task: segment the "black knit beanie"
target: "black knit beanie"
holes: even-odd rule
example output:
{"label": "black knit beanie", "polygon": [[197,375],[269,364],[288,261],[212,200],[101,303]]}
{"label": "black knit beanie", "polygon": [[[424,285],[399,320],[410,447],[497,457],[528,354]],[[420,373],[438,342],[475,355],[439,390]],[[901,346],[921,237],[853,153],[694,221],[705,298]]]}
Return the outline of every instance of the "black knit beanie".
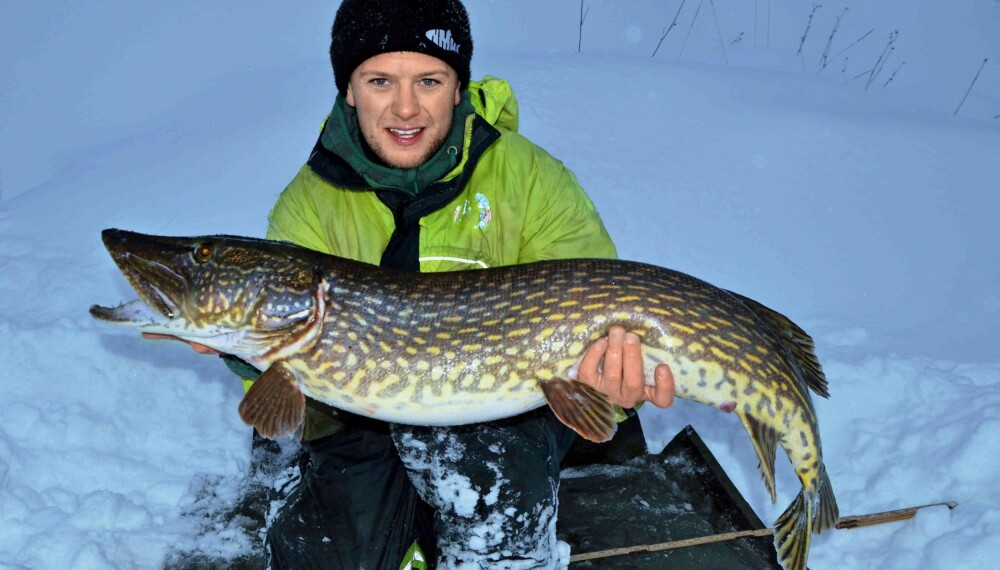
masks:
{"label": "black knit beanie", "polygon": [[445,62],[454,69],[463,88],[468,87],[473,46],[468,15],[460,0],[344,0],[337,12],[333,26],[330,55],[338,91],[346,93],[351,74],[364,61],[374,56],[390,52],[417,52],[435,57]]}

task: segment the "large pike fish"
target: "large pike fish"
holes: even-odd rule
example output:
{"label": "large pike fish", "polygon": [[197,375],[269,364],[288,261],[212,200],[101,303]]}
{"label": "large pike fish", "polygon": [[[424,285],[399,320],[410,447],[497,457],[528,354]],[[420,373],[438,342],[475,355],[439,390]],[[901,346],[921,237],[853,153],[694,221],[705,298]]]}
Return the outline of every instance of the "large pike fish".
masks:
{"label": "large pike fish", "polygon": [[778,445],[785,449],[803,490],[775,523],[775,543],[784,569],[805,569],[811,534],[831,527],[838,518],[838,509],[822,458],[819,430],[809,390],[827,397],[827,384],[809,336],[787,318],[754,301],[679,272],[647,264],[613,260],[563,260],[481,270],[422,274],[393,271],[272,241],[230,236],[160,237],[110,229],[103,232],[105,246],[140,298],[114,308],[92,306],[93,317],[149,332],[170,334],[240,357],[264,372],[240,403],[241,418],[267,437],[292,434],[304,419],[305,395],[351,412],[393,422],[427,425],[455,425],[504,418],[548,404],[559,419],[589,440],[608,441],[616,429],[614,408],[602,394],[573,378],[586,347],[617,324],[641,336],[647,379],[659,363],[670,364],[679,396],[735,414],[747,430],[757,452],[764,483],[775,501],[774,461]]}

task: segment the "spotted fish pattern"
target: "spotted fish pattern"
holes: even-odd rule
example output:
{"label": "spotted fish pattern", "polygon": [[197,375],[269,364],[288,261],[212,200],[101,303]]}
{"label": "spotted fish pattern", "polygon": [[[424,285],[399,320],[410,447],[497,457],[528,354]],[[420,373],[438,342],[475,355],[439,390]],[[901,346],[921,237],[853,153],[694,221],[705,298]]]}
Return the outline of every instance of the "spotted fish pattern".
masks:
{"label": "spotted fish pattern", "polygon": [[507,417],[548,404],[562,421],[589,439],[603,441],[614,435],[614,410],[603,395],[574,378],[585,349],[617,324],[640,336],[646,376],[651,379],[656,366],[664,362],[672,368],[678,396],[735,414],[751,437],[767,489],[775,500],[774,461],[778,447],[786,451],[803,489],[776,523],[775,543],[784,568],[805,569],[811,534],[831,527],[840,516],[822,457],[819,427],[809,391],[828,397],[827,384],[809,336],[786,317],[748,298],[680,272],[648,264],[616,260],[573,259],[478,270],[422,274],[395,271],[302,249],[290,244],[230,236],[176,238],[105,229],[104,244],[141,299],[115,308],[93,306],[93,316],[151,332],[171,334],[239,356],[264,371],[241,404],[240,415],[266,436],[289,434],[303,421],[304,395],[352,412],[388,421],[425,425],[458,425]]}

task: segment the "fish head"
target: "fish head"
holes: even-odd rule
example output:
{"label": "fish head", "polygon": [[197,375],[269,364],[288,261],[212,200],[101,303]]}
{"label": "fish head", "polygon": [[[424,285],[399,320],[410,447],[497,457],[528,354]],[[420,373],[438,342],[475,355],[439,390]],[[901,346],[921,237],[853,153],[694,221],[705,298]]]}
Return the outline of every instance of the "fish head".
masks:
{"label": "fish head", "polygon": [[316,253],[288,244],[258,239],[229,236],[174,237],[156,236],[108,228],[102,232],[103,242],[117,265],[138,295],[138,300],[111,308],[96,305],[90,308],[91,315],[100,320],[121,324],[147,332],[172,335],[229,353],[248,357],[261,352],[313,315],[317,288],[321,281],[312,258]]}

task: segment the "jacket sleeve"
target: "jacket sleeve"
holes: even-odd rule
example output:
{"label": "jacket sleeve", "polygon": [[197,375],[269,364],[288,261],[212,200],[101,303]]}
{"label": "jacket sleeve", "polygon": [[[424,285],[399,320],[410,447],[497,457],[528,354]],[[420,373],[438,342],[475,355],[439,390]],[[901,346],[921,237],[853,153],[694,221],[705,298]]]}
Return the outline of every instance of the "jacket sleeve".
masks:
{"label": "jacket sleeve", "polygon": [[595,207],[570,170],[562,163],[540,148],[532,144],[531,158],[528,162],[529,170],[530,189],[528,193],[519,259],[521,263],[544,260],[587,257],[592,258],[617,258],[617,251]]}
{"label": "jacket sleeve", "polygon": [[281,194],[268,216],[267,239],[290,242],[313,250],[330,253],[330,246],[320,232],[322,226],[316,206],[307,189],[309,176],[308,166],[303,166]]}

